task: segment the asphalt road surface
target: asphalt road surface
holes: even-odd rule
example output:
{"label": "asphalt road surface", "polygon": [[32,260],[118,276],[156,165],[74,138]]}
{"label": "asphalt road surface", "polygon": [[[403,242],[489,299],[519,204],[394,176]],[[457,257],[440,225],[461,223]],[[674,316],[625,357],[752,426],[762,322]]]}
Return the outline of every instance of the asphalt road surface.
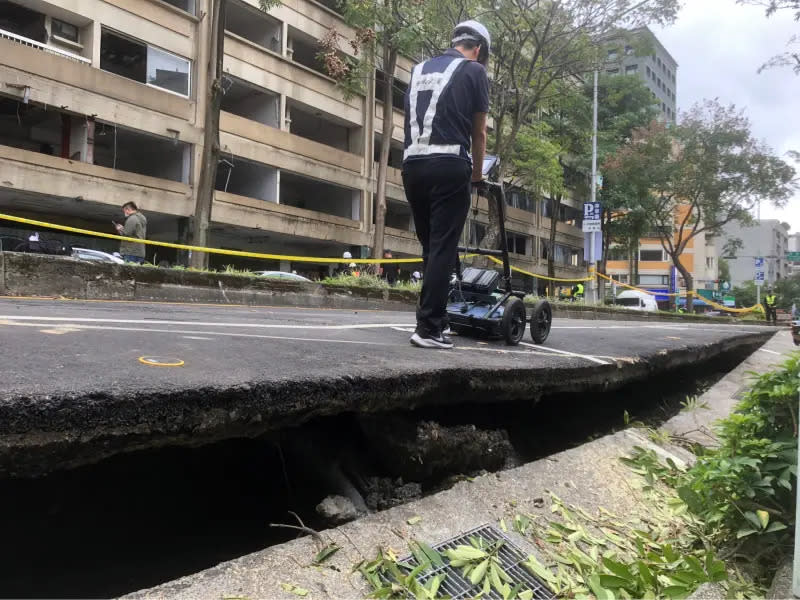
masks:
{"label": "asphalt road surface", "polygon": [[748,333],[764,333],[761,326],[598,321],[555,319],[549,339],[541,347],[533,344],[527,331],[523,344],[512,348],[502,343],[455,337],[455,350],[429,350],[412,347],[408,341],[415,323],[412,312],[334,310],[183,304],[17,299],[0,299],[0,382],[0,399],[76,393],[164,390],[201,386],[220,387],[254,381],[363,376],[477,366],[487,369],[584,367],[628,362],[672,350],[707,344]]}

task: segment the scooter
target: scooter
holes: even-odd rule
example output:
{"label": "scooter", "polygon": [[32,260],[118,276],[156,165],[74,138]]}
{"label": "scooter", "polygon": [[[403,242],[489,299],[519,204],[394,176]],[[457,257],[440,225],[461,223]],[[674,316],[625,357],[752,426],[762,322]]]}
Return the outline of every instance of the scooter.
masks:
{"label": "scooter", "polygon": [[[459,336],[474,336],[505,340],[508,345],[518,345],[523,339],[528,320],[524,299],[526,292],[513,290],[510,263],[505,225],[506,209],[505,191],[502,182],[493,181],[497,174],[499,164],[496,157],[486,157],[483,170],[486,178],[478,187],[478,193],[484,195],[489,202],[497,202],[500,226],[500,249],[458,246],[459,253],[496,257],[502,260],[502,274],[494,269],[466,268],[462,271],[459,260],[456,267],[456,276],[450,286],[447,312],[450,328]],[[530,318],[530,333],[534,343],[543,345],[549,334],[552,322],[552,308],[547,300],[541,299],[534,304]]]}

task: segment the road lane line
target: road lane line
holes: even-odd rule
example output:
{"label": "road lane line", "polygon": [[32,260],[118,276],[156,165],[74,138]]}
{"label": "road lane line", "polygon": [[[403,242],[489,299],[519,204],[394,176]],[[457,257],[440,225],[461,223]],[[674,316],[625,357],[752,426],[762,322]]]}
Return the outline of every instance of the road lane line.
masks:
{"label": "road lane line", "polygon": [[783,354],[779,352],[778,352],[763,348],[760,348],[759,351],[781,356]]}
{"label": "road lane line", "polygon": [[529,347],[538,349],[536,350],[553,352],[559,354],[580,358],[603,365],[609,365],[610,363],[597,358],[593,356],[585,355],[557,349],[524,342],[520,342],[520,344]]}
{"label": "road lane line", "polygon": [[415,327],[411,323],[377,323],[338,325],[321,325],[315,324],[299,325],[252,323],[235,323],[215,322],[136,319],[112,319],[104,318],[17,316],[0,316],[0,320],[19,321],[82,323],[109,323],[131,325],[170,325],[210,327],[250,328],[271,329],[291,329],[342,330],[375,329],[399,327]]}
{"label": "road lane line", "polygon": [[[202,335],[236,337],[247,338],[318,342],[360,345],[387,346],[396,344],[390,344],[378,342],[344,340],[313,338],[306,338],[283,336],[274,336],[258,334],[234,333],[230,332],[163,329],[107,326],[70,324],[74,328],[73,331],[99,330],[104,331],[128,331],[132,332],[178,334],[187,335]],[[10,326],[25,327],[40,327],[41,325],[33,323],[11,323]]]}

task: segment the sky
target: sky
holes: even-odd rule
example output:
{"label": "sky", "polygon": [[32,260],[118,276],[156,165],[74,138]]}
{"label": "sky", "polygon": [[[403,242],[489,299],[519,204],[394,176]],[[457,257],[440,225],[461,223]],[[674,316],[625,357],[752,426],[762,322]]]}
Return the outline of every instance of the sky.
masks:
{"label": "sky", "polygon": [[[650,27],[678,64],[676,93],[679,113],[701,100],[717,98],[722,104],[733,104],[743,109],[750,120],[754,137],[765,141],[779,156],[790,150],[800,151],[800,77],[787,67],[766,70],[759,74],[757,69],[772,56],[783,52],[791,35],[800,35],[800,23],[793,21],[793,11],[780,11],[767,19],[764,7],[738,5],[735,0],[683,0],[683,6],[676,22],[668,27]],[[800,231],[800,191],[784,208],[780,210],[764,202],[761,207],[761,219],[779,219],[790,224],[792,233]],[[800,171],[800,164],[793,165]]]}

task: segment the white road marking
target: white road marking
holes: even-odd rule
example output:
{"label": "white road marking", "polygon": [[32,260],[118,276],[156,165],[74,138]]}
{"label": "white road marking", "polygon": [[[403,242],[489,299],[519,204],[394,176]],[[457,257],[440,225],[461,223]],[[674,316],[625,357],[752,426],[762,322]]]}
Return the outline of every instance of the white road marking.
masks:
{"label": "white road marking", "polygon": [[[385,346],[390,344],[375,342],[328,339],[291,337],[287,336],[275,336],[256,334],[184,330],[123,327],[92,325],[79,325],[75,324],[75,331],[95,330],[123,331],[194,335],[203,335],[282,340],[335,343],[343,344]],[[32,323],[10,323],[10,325],[20,327],[40,327],[40,325]]]}
{"label": "white road marking", "polygon": [[599,359],[593,356],[585,355],[552,348],[533,344],[525,342],[520,342],[520,344],[529,347],[538,349],[536,350],[553,352],[559,354],[580,358],[603,365],[609,365],[610,363]]}
{"label": "white road marking", "polygon": [[393,326],[391,329],[402,332],[411,333],[415,331],[415,327],[402,327]]}
{"label": "white road marking", "polygon": [[316,324],[296,325],[279,324],[211,322],[131,319],[78,318],[62,317],[15,316],[0,316],[0,320],[21,321],[63,322],[70,323],[102,323],[152,325],[166,325],[220,327],[245,328],[280,329],[346,330],[373,329],[400,327],[413,327],[413,325],[406,323],[399,324],[395,323],[336,325],[320,325]]}
{"label": "white road marking", "polygon": [[209,337],[195,336],[191,336],[187,335],[182,337],[184,337],[184,339],[199,340],[210,340],[214,339]]}
{"label": "white road marking", "polygon": [[768,349],[762,348],[761,348],[758,350],[764,352],[769,353],[775,355],[782,355],[782,353],[773,351]]}

